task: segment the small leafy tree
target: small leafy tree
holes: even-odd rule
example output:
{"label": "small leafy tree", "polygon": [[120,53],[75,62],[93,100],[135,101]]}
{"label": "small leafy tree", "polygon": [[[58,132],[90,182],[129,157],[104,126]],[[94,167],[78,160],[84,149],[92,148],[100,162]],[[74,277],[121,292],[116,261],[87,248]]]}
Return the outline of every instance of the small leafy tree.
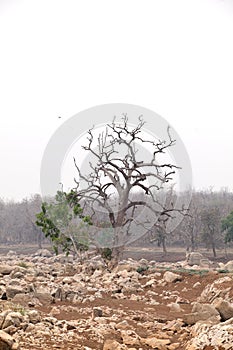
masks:
{"label": "small leafy tree", "polygon": [[88,250],[89,246],[88,226],[93,224],[92,223],[89,216],[84,216],[82,207],[78,201],[74,199],[71,192],[68,194],[62,191],[57,191],[54,201],[51,203],[43,202],[41,207],[42,211],[36,215],[36,224],[41,227],[46,237],[52,241],[55,253],[58,254],[60,247],[67,255],[72,252],[79,256],[81,256],[83,252]]}
{"label": "small leafy tree", "polygon": [[223,219],[222,218],[221,225],[222,232],[225,232],[225,243],[229,243],[229,242],[233,241],[233,210],[228,216]]}

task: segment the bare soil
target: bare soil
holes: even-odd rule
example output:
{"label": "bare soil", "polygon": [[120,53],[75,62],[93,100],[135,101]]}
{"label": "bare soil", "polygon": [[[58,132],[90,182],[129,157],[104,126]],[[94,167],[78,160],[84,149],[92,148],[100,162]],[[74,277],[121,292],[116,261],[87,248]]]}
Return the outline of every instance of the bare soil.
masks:
{"label": "bare soil", "polygon": [[[137,295],[145,295],[150,290],[157,293],[155,299],[160,304],[156,305],[149,305],[142,301],[137,301],[129,300],[131,294],[124,293],[128,298],[123,300],[114,299],[110,294],[104,294],[103,297],[92,302],[83,303],[80,312],[74,312],[69,309],[70,303],[66,302],[59,302],[54,305],[60,306],[65,306],[68,311],[63,311],[56,317],[60,320],[74,320],[92,318],[92,309],[95,307],[101,307],[104,312],[103,316],[109,316],[109,310],[111,310],[111,314],[118,314],[119,310],[125,315],[130,326],[139,336],[144,337],[151,335],[153,332],[156,333],[156,329],[150,329],[147,333],[142,329],[141,324],[148,321],[164,323],[177,319],[182,318],[184,313],[190,313],[192,308],[192,303],[196,301],[205,287],[221,276],[220,274],[210,273],[196,275],[189,273],[182,273],[182,281],[168,284],[165,288],[161,286],[151,287],[148,286],[143,292],[138,292]],[[175,293],[179,298],[182,312],[173,312],[164,302],[164,296],[167,296],[167,303],[176,302]],[[88,336],[80,345],[95,349],[101,350],[104,345],[98,344]],[[106,334],[106,339],[114,339],[121,343],[122,340],[117,332],[111,332],[111,334]],[[54,304],[38,308],[42,313],[49,314]],[[172,343],[178,342],[180,334],[173,334]],[[228,282],[224,287],[231,287],[233,296],[233,286]],[[200,282],[199,288],[192,288],[196,282]],[[63,349],[68,349],[73,344],[67,344]],[[142,350],[147,350],[152,349],[148,346],[144,346]],[[178,350],[184,350],[186,346],[180,346]],[[147,282],[149,278],[145,277],[143,283]],[[206,347],[205,350],[211,350],[211,347]],[[47,345],[54,345],[48,341]],[[138,349],[143,347],[133,346]],[[186,341],[190,338],[187,335]],[[122,316],[122,321],[125,319]]]}
{"label": "bare soil", "polygon": [[[146,337],[156,333],[156,329],[151,328],[145,331],[141,324],[148,322],[152,322],[157,321],[163,323],[177,319],[182,319],[184,313],[190,313],[192,308],[192,303],[196,301],[206,286],[222,276],[218,273],[211,271],[207,273],[195,273],[191,272],[179,272],[182,276],[181,282],[170,283],[163,287],[158,285],[146,287],[143,291],[136,292],[137,295],[146,297],[148,290],[152,292],[152,296],[158,304],[152,305],[146,303],[146,300],[130,300],[131,293],[125,292],[126,299],[118,299],[117,293],[106,293],[100,298],[88,303],[82,303],[77,311],[72,308],[73,304],[67,301],[57,302],[35,308],[45,315],[49,315],[54,306],[62,307],[60,312],[56,317],[57,319],[70,321],[75,320],[86,320],[92,318],[92,311],[94,307],[100,307],[103,311],[103,316],[119,315],[119,310],[122,314],[121,321],[126,319],[132,329],[141,337]],[[175,262],[185,260],[185,249],[172,248],[165,256],[161,250],[154,248],[145,248],[131,247],[124,251],[123,258],[132,258],[135,260],[145,259],[160,262]],[[40,349],[49,350],[53,348],[68,350],[81,349],[85,350],[89,348],[99,350],[103,350],[103,344],[98,343],[92,337],[91,333],[87,328],[86,333],[78,343],[66,342],[57,346],[50,338],[45,336],[42,347],[36,347],[24,346],[22,350],[33,350]],[[0,247],[0,254],[13,250],[26,254],[30,254],[36,251],[38,247],[27,246],[21,247],[14,246]],[[229,252],[227,258],[224,251],[219,251],[217,261],[224,261],[233,260],[233,253]],[[105,334],[105,339],[115,339],[121,344],[122,340],[118,332],[113,330],[110,334]],[[178,297],[181,311],[177,312],[170,310],[169,303],[176,302]],[[144,273],[143,285],[153,276],[146,271]],[[203,255],[215,261],[210,251],[202,250]],[[179,338],[180,334],[173,334],[172,343],[179,342]],[[233,299],[233,288],[232,283],[226,283],[225,288],[231,287],[230,295]],[[136,349],[150,350],[149,346],[135,346]],[[82,332],[78,328],[73,331],[78,335],[82,335]],[[193,288],[193,285],[197,282],[201,283],[198,288]],[[178,350],[184,350],[185,346],[181,345]],[[212,350],[212,347],[207,347],[203,350]],[[186,341],[190,338],[187,332]]]}

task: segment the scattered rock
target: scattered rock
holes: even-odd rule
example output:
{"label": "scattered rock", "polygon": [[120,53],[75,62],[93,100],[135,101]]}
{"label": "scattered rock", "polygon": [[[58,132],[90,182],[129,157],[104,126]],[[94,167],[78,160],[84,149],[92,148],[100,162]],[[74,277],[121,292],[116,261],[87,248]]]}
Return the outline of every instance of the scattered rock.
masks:
{"label": "scattered rock", "polygon": [[13,271],[15,267],[14,266],[6,265],[0,265],[0,274],[5,275],[10,275],[12,271]]}
{"label": "scattered rock", "polygon": [[197,265],[199,266],[201,264],[201,260],[206,260],[202,254],[198,252],[190,252],[192,253],[188,253],[186,259],[187,262],[190,266]]}
{"label": "scattered rock", "polygon": [[233,279],[228,276],[225,276],[214,281],[213,283],[209,284],[205,287],[197,301],[203,303],[211,303],[217,298],[221,297],[224,299],[228,299],[228,295],[231,288],[232,287],[226,287],[227,284],[232,283]]}
{"label": "scattered rock", "polygon": [[104,350],[121,350],[126,349],[128,348],[123,345],[119,343],[115,340],[111,339],[107,339],[104,344],[103,349]]}
{"label": "scattered rock", "polygon": [[173,312],[182,312],[183,310],[180,305],[180,303],[179,305],[176,301],[175,303],[168,304],[169,308],[170,306],[170,311]]}
{"label": "scattered rock", "polygon": [[96,317],[102,317],[103,315],[103,310],[102,309],[98,307],[94,307],[93,310],[93,314],[92,312],[93,318]]}
{"label": "scattered rock", "polygon": [[45,249],[40,249],[33,255],[35,256],[46,257],[48,258],[53,256],[53,255],[49,250]]}
{"label": "scattered rock", "polygon": [[186,350],[192,350],[215,349],[232,350],[233,338],[232,329],[233,319],[229,319],[228,321],[224,322],[214,325],[209,322],[208,321],[204,323],[198,322],[191,330],[191,340],[187,342]]}
{"label": "scattered rock", "polygon": [[166,271],[163,276],[164,281],[170,283],[171,283],[175,282],[180,281],[182,280],[182,276],[179,275],[170,271]]}
{"label": "scattered rock", "polygon": [[232,272],[233,270],[233,261],[231,260],[232,261],[228,261],[223,267],[224,270],[229,270],[227,271]]}
{"label": "scattered rock", "polygon": [[19,349],[19,348],[18,344],[15,344],[14,340],[10,335],[5,332],[1,330],[0,331],[0,349],[3,350],[11,350],[15,349],[15,350]]}
{"label": "scattered rock", "polygon": [[28,312],[27,313],[28,318],[29,316],[29,321],[34,324],[41,322],[41,317],[40,313],[36,310],[32,310]]}
{"label": "scattered rock", "polygon": [[197,282],[193,285],[193,288],[197,288],[201,286],[201,283],[199,281]]}
{"label": "scattered rock", "polygon": [[10,285],[6,287],[6,294],[7,300],[12,299],[18,294],[24,294],[24,291],[21,285],[15,286],[10,286]]}
{"label": "scattered rock", "polygon": [[142,340],[142,342],[143,344],[147,345],[153,349],[163,350],[167,349],[167,345],[171,344],[171,341],[168,339],[161,339],[154,337],[149,337]]}
{"label": "scattered rock", "polygon": [[128,345],[132,345],[139,346],[140,344],[140,338],[134,331],[130,330],[123,330],[121,331],[121,335],[123,342],[123,344]]}
{"label": "scattered rock", "polygon": [[225,321],[233,317],[233,304],[227,301],[222,299],[223,298],[218,298],[220,299],[216,299],[213,304],[220,315],[222,320]]}
{"label": "scattered rock", "polygon": [[[125,260],[115,268],[106,267],[100,257],[95,257],[81,263],[76,259],[69,259],[63,255],[57,256],[39,252],[35,257],[10,255],[1,258],[2,272],[0,282],[0,329],[14,337],[15,341],[11,337],[12,342],[4,346],[11,350],[22,348],[26,350],[34,348],[48,350],[55,348],[65,349],[90,350],[100,349],[109,350],[127,350],[146,349],[177,350],[181,349],[192,350],[214,349],[218,346],[228,350],[227,345],[231,344],[231,331],[233,323],[233,306],[231,302],[233,294],[233,277],[229,274],[220,278],[216,269],[216,275],[210,271],[206,279],[201,276],[175,272],[181,269],[191,269],[187,262],[169,263],[153,263],[144,259],[136,262],[131,259]],[[201,266],[208,265],[208,261],[201,259],[198,265],[193,265],[193,269],[200,270]],[[217,332],[221,335],[217,341]],[[166,269],[170,270],[162,273]]]}
{"label": "scattered rock", "polygon": [[184,314],[183,317],[184,322],[189,325],[192,325],[199,321],[211,320],[216,323],[220,321],[220,317],[218,312],[213,305],[207,304],[194,303],[194,305],[192,309],[192,312],[188,314]]}

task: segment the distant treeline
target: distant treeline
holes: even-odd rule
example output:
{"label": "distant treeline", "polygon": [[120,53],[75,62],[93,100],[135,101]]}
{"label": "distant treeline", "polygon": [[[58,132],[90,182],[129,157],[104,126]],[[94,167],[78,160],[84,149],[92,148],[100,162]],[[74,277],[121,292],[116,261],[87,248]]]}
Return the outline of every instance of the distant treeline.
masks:
{"label": "distant treeline", "polygon": [[[221,220],[233,211],[233,193],[225,189],[217,192],[210,189],[203,191],[193,191],[190,205],[188,215],[185,215],[181,223],[177,226],[173,232],[168,232],[165,221],[163,230],[160,230],[155,226],[145,235],[136,242],[137,245],[144,244],[159,246],[166,252],[167,245],[178,245],[184,247],[188,250],[197,250],[200,246],[212,249],[214,255],[216,255],[216,249],[225,247],[225,234],[222,230]],[[37,244],[40,248],[44,243],[48,243],[41,230],[35,223],[36,218],[35,215],[41,211],[42,198],[37,194],[20,202],[0,200],[0,244]],[[174,191],[174,200],[177,195]],[[182,197],[189,194],[183,193]],[[102,219],[106,221],[106,217]]]}
{"label": "distant treeline", "polygon": [[[155,242],[162,247],[166,254],[166,245],[172,245],[185,247],[187,251],[194,251],[201,247],[204,247],[213,251],[213,255],[216,256],[216,249],[226,248],[228,246],[225,242],[226,233],[222,229],[222,220],[233,211],[233,192],[231,192],[226,189],[219,191],[214,191],[211,189],[208,190],[198,191],[193,191],[190,205],[187,214],[173,232],[168,232],[165,225],[165,228],[162,232],[157,230],[151,230],[144,239],[145,242]],[[182,196],[189,195],[184,193],[183,192]],[[175,194],[173,194],[175,200]],[[232,243],[228,243],[229,246]]]}
{"label": "distant treeline", "polygon": [[37,244],[40,248],[44,240],[45,243],[45,237],[41,230],[35,223],[35,215],[41,210],[41,206],[42,200],[40,195],[36,194],[28,199],[28,198],[22,200],[18,202],[12,201],[5,201],[0,198],[0,244],[23,244],[28,243]]}

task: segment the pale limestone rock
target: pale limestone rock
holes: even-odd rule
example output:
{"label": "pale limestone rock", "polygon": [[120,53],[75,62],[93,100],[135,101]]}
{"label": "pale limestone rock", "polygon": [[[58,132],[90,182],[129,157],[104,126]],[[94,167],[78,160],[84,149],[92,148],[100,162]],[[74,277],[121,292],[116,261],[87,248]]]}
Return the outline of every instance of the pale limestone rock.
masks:
{"label": "pale limestone rock", "polygon": [[124,320],[120,322],[115,325],[116,329],[120,330],[124,329],[122,330],[129,328],[129,323],[125,320]]}
{"label": "pale limestone rock", "polygon": [[207,304],[205,304],[195,303],[192,309],[192,313],[186,314],[183,315],[183,319],[186,324],[191,325],[192,325],[199,321],[211,320],[216,323],[218,323],[220,321],[220,317],[218,312],[213,305]]}
{"label": "pale limestone rock", "polygon": [[115,340],[109,339],[107,339],[104,343],[103,350],[120,350],[127,349],[127,347],[121,344]]}
{"label": "pale limestone rock", "polygon": [[167,349],[167,346],[172,343],[171,342],[170,339],[160,339],[156,337],[150,337],[146,338],[142,338],[141,341],[143,344],[147,345],[153,349],[163,350]]}
{"label": "pale limestone rock", "polygon": [[233,317],[233,304],[227,301],[222,299],[223,298],[218,298],[220,299],[216,299],[213,303],[214,306],[219,313],[221,317],[222,320],[225,321]]}
{"label": "pale limestone rock", "polygon": [[21,294],[25,294],[27,291],[27,289],[22,287],[21,285],[14,285],[16,286],[12,285],[13,286],[9,285],[8,285],[6,288],[6,296],[8,300],[13,298],[16,296],[14,295]]}
{"label": "pale limestone rock", "polygon": [[51,309],[50,314],[51,316],[55,316],[60,314],[61,312],[61,310],[57,307],[55,306]]}
{"label": "pale limestone rock", "polygon": [[197,288],[200,287],[201,283],[199,281],[197,282],[193,285],[193,288]]}
{"label": "pale limestone rock", "polygon": [[127,345],[138,345],[136,346],[140,345],[140,338],[134,331],[130,330],[121,330],[121,336],[124,344]]}
{"label": "pale limestone rock", "polygon": [[166,271],[163,276],[163,280],[166,282],[171,283],[175,282],[180,281],[182,280],[182,276],[179,275],[170,271]]}
{"label": "pale limestone rock", "polygon": [[225,264],[224,269],[227,270],[231,272],[233,271],[233,261],[229,261]]}
{"label": "pale limestone rock", "polygon": [[4,329],[8,328],[9,326],[20,327],[20,325],[23,321],[23,317],[21,313],[17,312],[9,312],[5,317],[3,322],[1,328]]}
{"label": "pale limestone rock", "polygon": [[29,304],[32,300],[32,296],[29,294],[20,293],[16,294],[12,299],[12,303],[13,301],[16,305],[17,304],[21,305],[25,307],[29,305]]}
{"label": "pale limestone rock", "polygon": [[14,266],[6,265],[0,265],[0,274],[5,275],[10,275],[12,271],[13,271],[15,267]]}
{"label": "pale limestone rock", "polygon": [[174,302],[175,303],[171,303],[167,305],[170,309],[171,312],[180,312],[184,311],[178,303]]}
{"label": "pale limestone rock", "polygon": [[187,262],[190,266],[197,265],[199,266],[201,262],[201,260],[205,259],[203,255],[201,253],[197,252],[192,252],[188,254],[187,255],[186,260]]}
{"label": "pale limestone rock", "polygon": [[227,350],[232,350],[233,339],[232,328],[233,319],[229,319],[231,320],[214,325],[207,321],[203,323],[199,322],[193,327],[191,332],[192,336],[191,340],[187,343],[186,350],[201,350],[208,347],[210,348],[217,349],[221,348]]}
{"label": "pale limestone rock", "polygon": [[14,343],[14,339],[10,335],[5,332],[1,330],[0,331],[0,349],[3,350],[12,350],[12,347]]}
{"label": "pale limestone rock", "polygon": [[168,345],[167,349],[170,350],[176,350],[180,349],[181,345],[180,343],[173,343],[169,345]]}
{"label": "pale limestone rock", "polygon": [[228,277],[230,276],[226,276],[216,280],[212,283],[207,285],[202,292],[200,296],[197,300],[198,302],[205,303],[211,303],[217,298],[221,297],[227,300],[230,289],[230,287],[226,288],[227,287],[223,287],[225,282],[233,282],[232,278]]}
{"label": "pale limestone rock", "polygon": [[28,318],[29,316],[29,321],[34,324],[41,322],[41,316],[39,312],[40,311],[34,310],[29,310],[31,311],[27,312]]}
{"label": "pale limestone rock", "polygon": [[53,255],[49,250],[45,249],[40,249],[33,255],[43,257],[47,257],[49,258],[53,256]]}

